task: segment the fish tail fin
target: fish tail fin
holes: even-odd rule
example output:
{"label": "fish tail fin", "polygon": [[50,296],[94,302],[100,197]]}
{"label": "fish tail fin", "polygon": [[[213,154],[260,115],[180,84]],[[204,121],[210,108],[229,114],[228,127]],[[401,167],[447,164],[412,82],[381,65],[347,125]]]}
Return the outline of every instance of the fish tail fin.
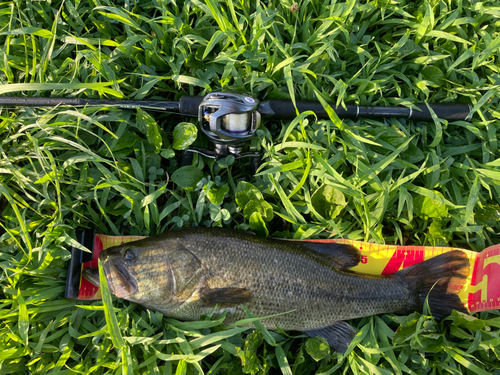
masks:
{"label": "fish tail fin", "polygon": [[453,309],[467,314],[468,311],[459,297],[458,294],[464,286],[470,271],[469,258],[465,252],[458,250],[452,250],[423,262],[404,269],[396,273],[397,276],[404,277],[410,285],[414,286],[413,295],[416,306],[412,306],[412,311],[422,311],[427,299],[431,314],[437,319],[440,320],[449,316]]}

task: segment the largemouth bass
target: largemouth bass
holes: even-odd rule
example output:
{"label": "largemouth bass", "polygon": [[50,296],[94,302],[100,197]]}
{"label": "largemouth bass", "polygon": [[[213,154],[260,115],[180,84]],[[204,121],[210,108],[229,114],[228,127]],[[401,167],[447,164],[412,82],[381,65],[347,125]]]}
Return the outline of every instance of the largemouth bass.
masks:
{"label": "largemouth bass", "polygon": [[[245,306],[257,316],[265,316],[292,311],[275,317],[261,320],[266,328],[302,331],[313,337],[318,336],[326,338],[331,348],[344,353],[356,332],[345,320],[384,313],[404,314],[422,310],[426,297],[432,313],[438,320],[448,316],[453,309],[467,313],[457,294],[464,284],[469,273],[469,261],[467,255],[459,250],[451,251],[388,276],[372,276],[349,271],[360,259],[359,251],[351,245],[300,242],[259,237],[245,232],[211,228],[187,228],[114,247],[104,251],[99,255],[111,292],[118,297],[137,303],[171,317],[183,320],[197,320],[217,307],[216,313],[229,312],[225,322],[231,323],[248,317],[240,305]],[[100,285],[96,270],[84,269],[84,277],[95,285]]]}

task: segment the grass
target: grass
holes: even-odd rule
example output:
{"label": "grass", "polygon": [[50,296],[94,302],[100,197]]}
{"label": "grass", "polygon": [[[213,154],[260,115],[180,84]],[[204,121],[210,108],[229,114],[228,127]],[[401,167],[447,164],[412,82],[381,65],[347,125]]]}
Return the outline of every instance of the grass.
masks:
{"label": "grass", "polygon": [[[499,95],[500,1],[432,0],[253,2],[246,0],[165,1],[59,0],[37,2],[16,0],[0,3],[0,93],[17,96],[154,99],[178,100],[182,95],[202,95],[217,89],[250,92],[262,99],[285,98],[320,100],[367,105],[402,105],[456,101],[472,104],[474,115],[471,122],[408,122],[404,120],[315,121],[302,115],[292,122],[266,121],[253,145],[263,154],[263,165],[255,176],[248,174],[248,164],[229,158],[216,162],[195,156],[192,167],[180,169],[180,150],[191,142],[192,127],[179,116],[109,108],[3,108],[0,113],[0,372],[45,374],[106,373],[314,373],[452,373],[500,373],[499,311],[483,312],[472,319],[456,314],[439,324],[427,315],[369,317],[350,322],[360,332],[345,356],[330,352],[320,341],[287,332],[269,332],[262,328],[252,331],[226,327],[215,317],[192,323],[177,322],[129,302],[108,298],[89,304],[62,299],[70,246],[74,245],[75,228],[95,226],[99,233],[152,235],[186,225],[222,226],[293,238],[343,237],[381,243],[446,245],[480,250],[499,241],[500,185],[498,134],[500,127]],[[206,139],[199,135],[194,145],[206,146]]]}

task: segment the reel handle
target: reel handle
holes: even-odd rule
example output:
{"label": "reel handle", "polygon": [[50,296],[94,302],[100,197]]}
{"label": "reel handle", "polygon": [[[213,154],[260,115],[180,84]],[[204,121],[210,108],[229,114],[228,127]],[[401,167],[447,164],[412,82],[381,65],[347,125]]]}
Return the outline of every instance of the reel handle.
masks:
{"label": "reel handle", "polygon": [[[342,107],[338,107],[333,103],[329,103],[339,118],[344,119],[369,118],[404,118],[417,121],[432,121],[432,117],[430,112],[425,104],[420,104],[416,106],[419,109],[414,109],[400,106],[394,107],[346,105],[346,110]],[[271,100],[260,102],[258,110],[264,117],[286,120],[290,120],[296,118],[296,109],[291,101],[283,100]],[[459,103],[430,104],[430,106],[437,117],[449,121],[455,121],[459,120],[468,121],[470,120],[469,114],[471,110],[470,105]],[[296,101],[298,112],[303,112],[309,110],[314,112],[319,119],[329,119],[328,115],[320,102],[304,101]]]}

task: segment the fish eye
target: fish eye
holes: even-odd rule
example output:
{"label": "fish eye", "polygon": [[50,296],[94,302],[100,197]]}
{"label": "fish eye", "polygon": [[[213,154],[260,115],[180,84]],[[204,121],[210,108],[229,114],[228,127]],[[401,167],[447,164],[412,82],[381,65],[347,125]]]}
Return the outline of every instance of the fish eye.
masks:
{"label": "fish eye", "polygon": [[128,261],[131,261],[135,259],[136,257],[133,251],[129,250],[124,254],[124,258]]}

